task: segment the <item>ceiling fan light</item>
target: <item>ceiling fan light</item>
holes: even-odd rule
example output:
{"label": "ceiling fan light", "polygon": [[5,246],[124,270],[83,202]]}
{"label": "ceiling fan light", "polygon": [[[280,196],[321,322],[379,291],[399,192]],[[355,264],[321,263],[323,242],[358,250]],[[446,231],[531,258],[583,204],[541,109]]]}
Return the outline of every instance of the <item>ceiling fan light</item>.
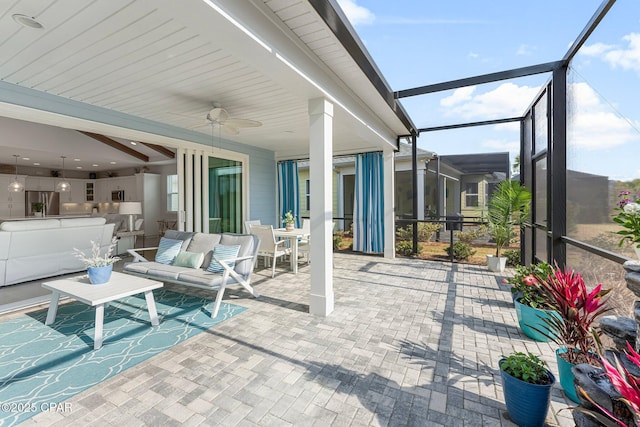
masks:
{"label": "ceiling fan light", "polygon": [[23,26],[36,29],[42,29],[43,25],[34,18],[23,14],[13,14],[12,17],[13,20]]}

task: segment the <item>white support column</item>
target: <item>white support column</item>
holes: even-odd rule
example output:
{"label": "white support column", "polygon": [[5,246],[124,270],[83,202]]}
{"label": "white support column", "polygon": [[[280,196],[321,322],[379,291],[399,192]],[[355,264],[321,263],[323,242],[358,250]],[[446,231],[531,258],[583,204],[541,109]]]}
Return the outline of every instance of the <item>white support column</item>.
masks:
{"label": "white support column", "polygon": [[394,152],[390,149],[385,149],[383,153],[384,193],[384,258],[395,258],[395,171]]}
{"label": "white support column", "polygon": [[[338,171],[337,197],[337,201],[338,209],[337,216],[340,218],[344,218],[345,213],[344,210],[344,176],[342,172]],[[345,220],[338,220],[337,224],[336,231],[345,229]]]}
{"label": "white support column", "polygon": [[454,212],[458,213],[462,213],[461,204],[461,185],[460,180],[456,180],[455,182],[454,180]]}
{"label": "white support column", "polygon": [[[203,226],[202,203],[202,151],[194,151],[194,189],[193,193],[194,201],[194,231],[201,232]],[[208,218],[204,219],[208,222]]]}
{"label": "white support column", "polygon": [[193,213],[193,200],[194,182],[193,178],[194,160],[194,150],[187,150],[185,164],[185,184],[186,182],[185,191],[185,231],[193,231],[194,216]]}
{"label": "white support column", "polygon": [[203,216],[205,220],[203,226],[203,232],[208,233],[212,230],[209,230],[209,219],[210,215],[209,210],[209,173],[208,162],[209,158],[207,153],[203,152],[201,159],[202,181],[202,208]]}
{"label": "white support column", "polygon": [[184,222],[185,218],[185,193],[186,189],[185,174],[185,164],[184,159],[186,152],[186,150],[182,148],[177,148],[177,163],[178,185],[178,201],[177,224],[177,230],[181,231],[185,230]]}
{"label": "white support column", "polygon": [[447,178],[443,176],[441,176],[441,182],[442,180],[441,186],[442,190],[440,196],[440,208],[441,216],[445,216],[450,214],[451,213],[447,211],[447,202],[446,204],[447,196]]}
{"label": "white support column", "polygon": [[332,162],[333,104],[323,98],[309,99],[308,106],[310,123],[309,134],[310,166],[310,192],[311,204],[310,208],[311,230],[311,245],[310,249],[311,269],[310,279],[311,283],[310,308],[310,313],[315,315],[327,316],[334,310],[333,275],[332,224]]}
{"label": "white support column", "polygon": [[417,169],[417,203],[418,207],[417,218],[419,220],[425,220],[424,214],[425,208],[424,210],[425,202],[424,204],[425,184],[425,169]]}

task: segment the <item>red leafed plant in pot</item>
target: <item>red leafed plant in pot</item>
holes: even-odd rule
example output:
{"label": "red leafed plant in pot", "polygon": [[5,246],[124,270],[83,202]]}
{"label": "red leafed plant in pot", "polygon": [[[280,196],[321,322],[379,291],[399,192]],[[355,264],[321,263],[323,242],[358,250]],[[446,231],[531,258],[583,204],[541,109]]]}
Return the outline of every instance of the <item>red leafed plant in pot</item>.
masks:
{"label": "red leafed plant in pot", "polygon": [[599,355],[600,346],[600,332],[596,325],[597,319],[611,309],[607,304],[606,296],[610,290],[603,289],[601,283],[589,292],[582,277],[583,276],[571,269],[562,270],[556,264],[548,277],[539,281],[540,289],[547,294],[549,307],[557,312],[556,316],[545,319],[546,327],[546,334],[560,347],[556,352],[559,372],[560,382],[567,395],[575,402],[579,402],[576,392],[573,379],[572,366],[581,363],[586,363],[601,366]]}

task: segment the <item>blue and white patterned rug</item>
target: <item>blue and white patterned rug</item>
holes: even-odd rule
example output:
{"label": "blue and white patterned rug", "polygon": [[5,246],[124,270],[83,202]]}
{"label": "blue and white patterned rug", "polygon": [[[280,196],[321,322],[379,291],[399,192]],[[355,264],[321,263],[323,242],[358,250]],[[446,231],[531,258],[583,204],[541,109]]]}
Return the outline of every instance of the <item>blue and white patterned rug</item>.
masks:
{"label": "blue and white patterned rug", "polygon": [[160,324],[156,328],[150,325],[146,303],[143,295],[126,298],[110,304],[104,311],[104,339],[102,348],[93,351],[94,321],[94,309],[82,303],[73,302],[59,306],[55,323],[45,327],[46,310],[42,310],[0,323],[0,426],[14,425],[24,421],[45,410],[59,410],[61,402],[159,353],[244,311],[244,307],[222,303],[217,318],[211,319],[210,315],[214,301],[161,289],[154,292]]}

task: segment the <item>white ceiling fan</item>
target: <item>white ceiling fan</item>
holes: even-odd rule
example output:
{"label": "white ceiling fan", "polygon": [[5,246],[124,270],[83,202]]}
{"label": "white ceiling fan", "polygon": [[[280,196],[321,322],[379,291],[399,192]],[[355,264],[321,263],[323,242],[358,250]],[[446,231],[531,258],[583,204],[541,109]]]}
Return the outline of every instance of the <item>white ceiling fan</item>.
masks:
{"label": "white ceiling fan", "polygon": [[206,126],[218,127],[219,131],[229,135],[238,135],[241,128],[254,127],[258,127],[262,125],[262,123],[258,121],[247,119],[229,117],[227,110],[214,104],[214,108],[209,111],[206,115],[206,123],[199,124],[194,126],[191,126],[190,129],[194,129],[199,127]]}
{"label": "white ceiling fan", "polygon": [[218,125],[223,132],[234,135],[239,133],[239,128],[254,127],[258,127],[262,125],[262,123],[258,121],[248,119],[236,118],[230,118],[227,111],[221,107],[215,107],[207,113],[206,119],[213,125]]}

